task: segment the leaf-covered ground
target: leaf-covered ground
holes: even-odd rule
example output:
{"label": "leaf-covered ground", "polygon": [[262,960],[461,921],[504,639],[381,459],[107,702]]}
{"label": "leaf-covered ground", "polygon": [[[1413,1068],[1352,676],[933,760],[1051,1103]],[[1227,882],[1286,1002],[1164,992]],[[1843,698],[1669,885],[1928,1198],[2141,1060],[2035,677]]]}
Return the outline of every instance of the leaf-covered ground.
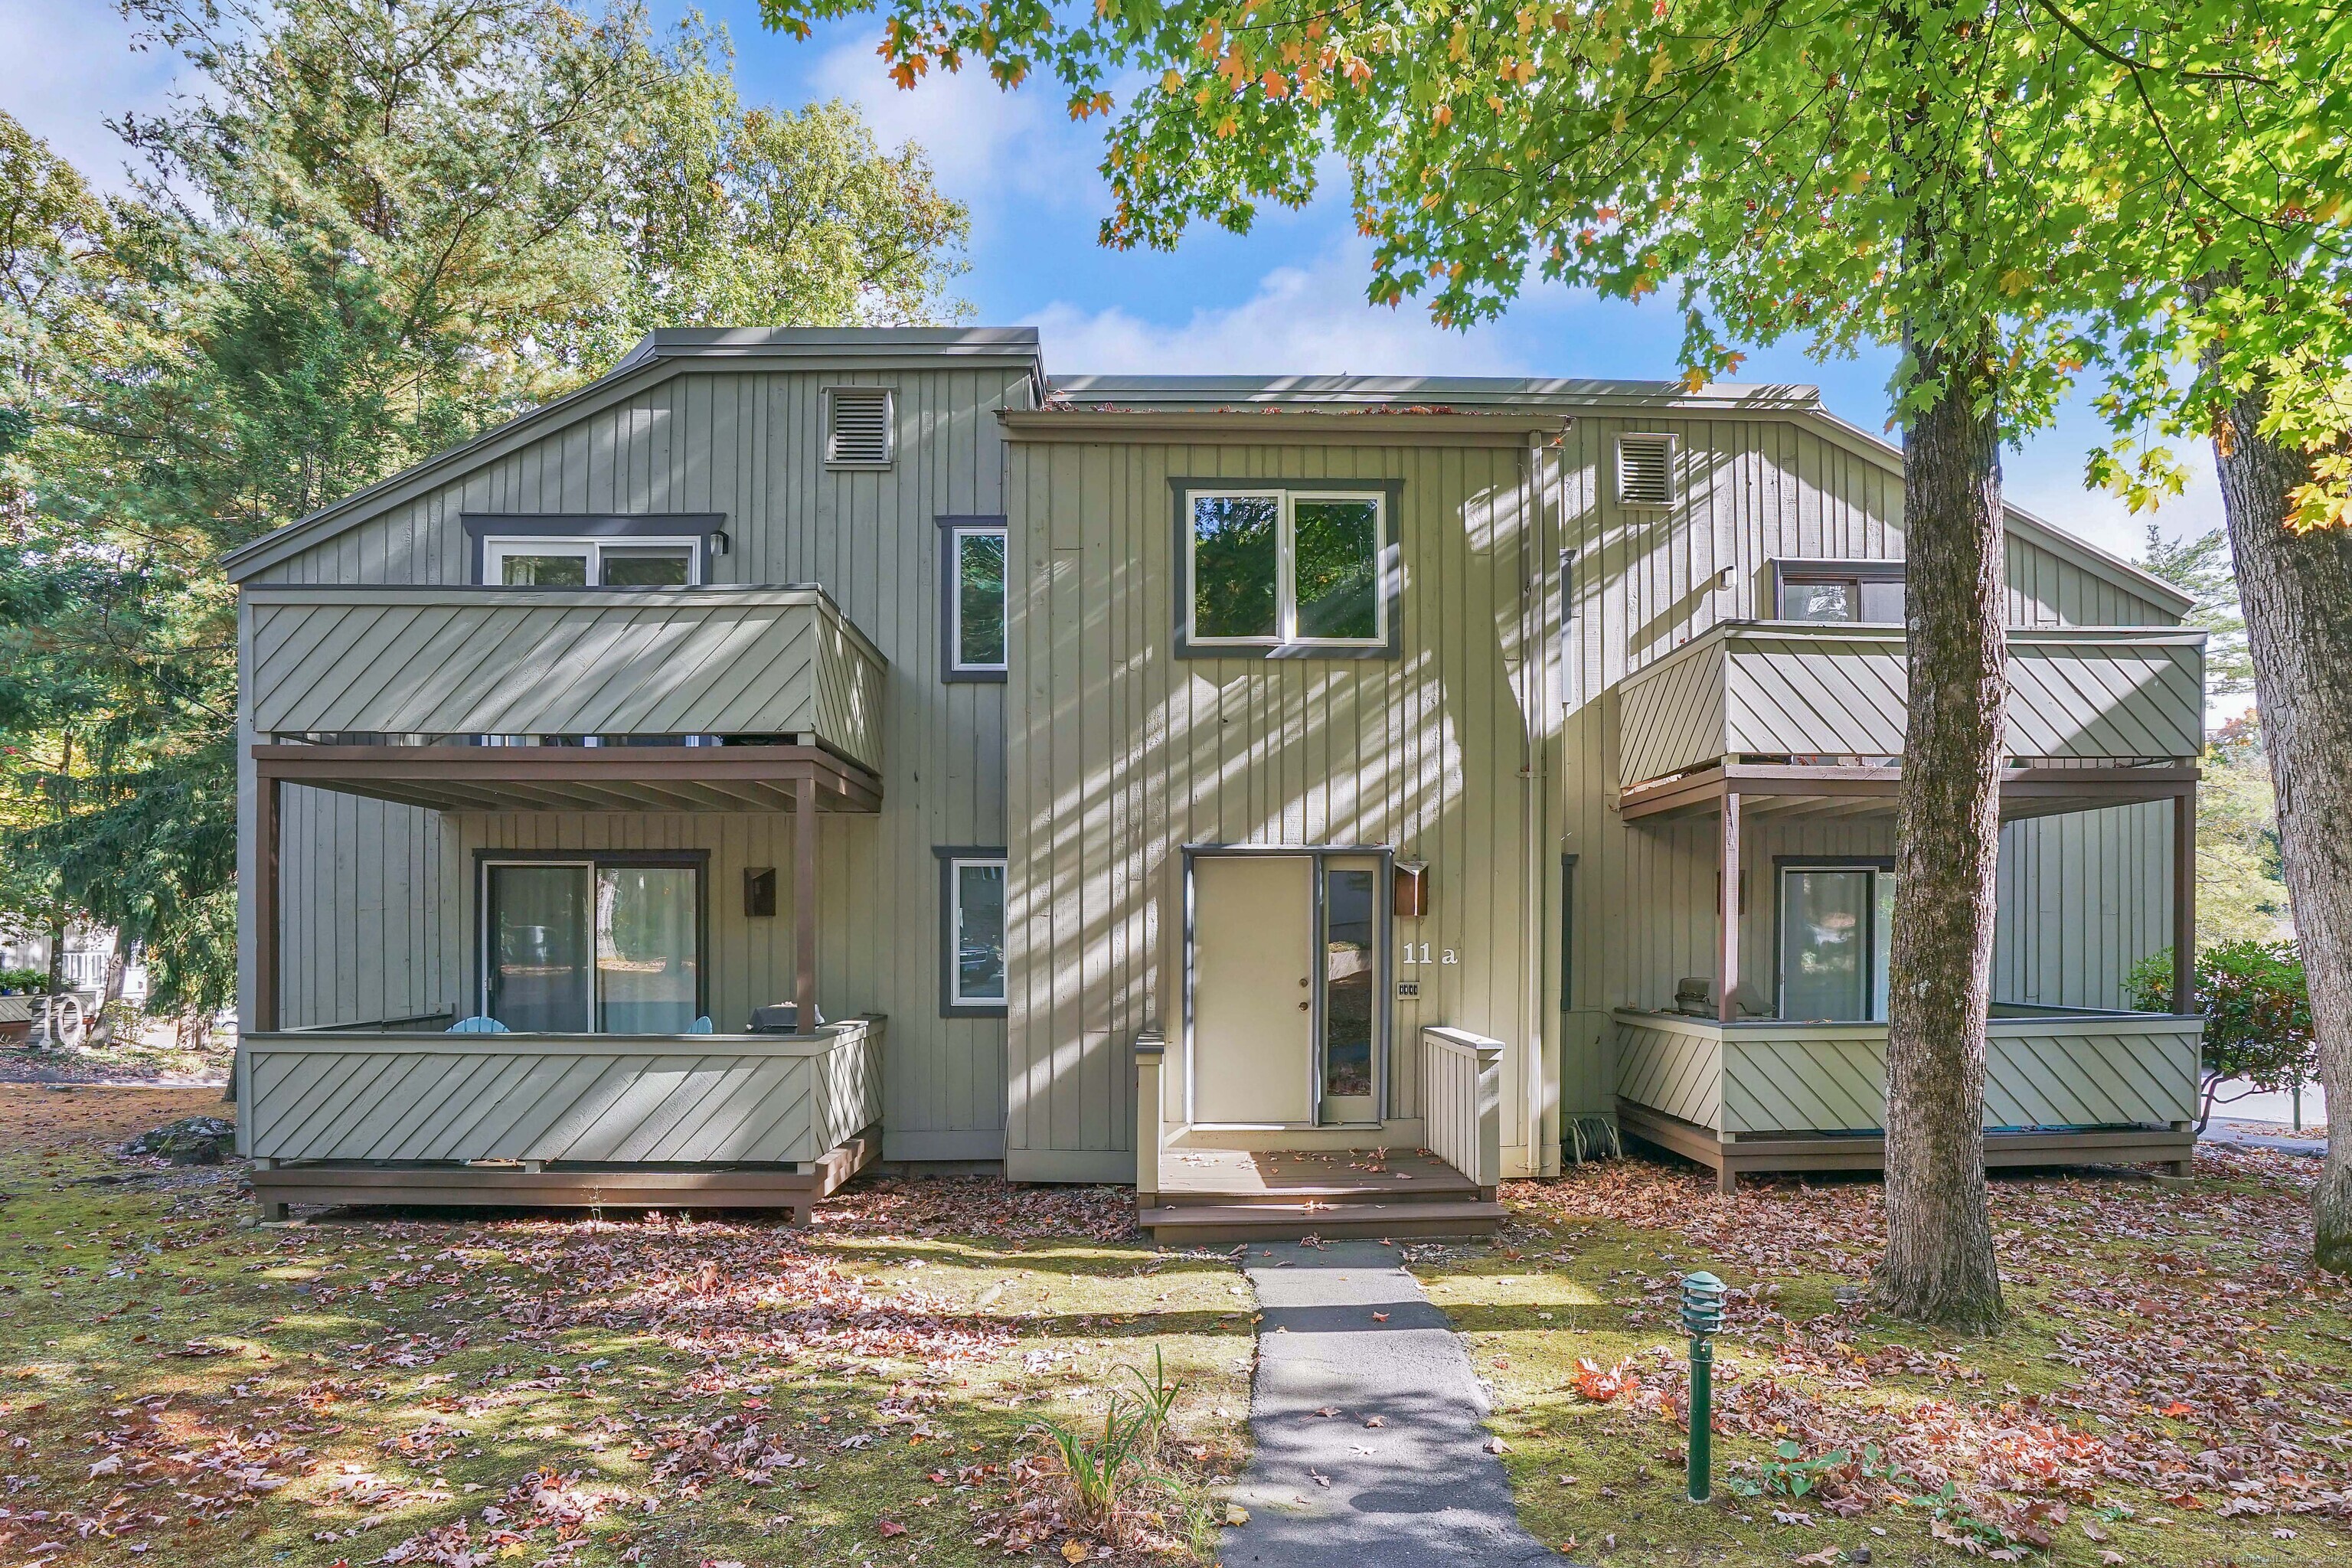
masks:
{"label": "leaf-covered ground", "polygon": [[[2192,1189],[2173,1192],[2124,1173],[1994,1182],[1994,1215],[2012,1325],[1993,1340],[1951,1340],[1874,1316],[1861,1298],[1883,1220],[1876,1181],[1782,1182],[1718,1201],[1710,1177],[1633,1160],[1585,1167],[1560,1182],[1507,1186],[1516,1216],[1496,1248],[1423,1252],[1415,1269],[1463,1330],[1498,1400],[1494,1424],[1528,1527],[1581,1560],[1630,1564],[1959,1562],[1965,1554],[2082,1565],[2338,1564],[2352,1560],[2352,1288],[2309,1270],[2309,1189],[2317,1162],[2281,1154],[2208,1150]],[[1678,1309],[1679,1276],[1704,1267],[1734,1288],[1717,1367],[1717,1500],[1706,1508],[1682,1502],[1686,1384]]]}
{"label": "leaf-covered ground", "polygon": [[[220,1108],[214,1089],[0,1089],[0,1564],[976,1564],[1007,1560],[1213,1561],[1220,1550],[1216,1483],[1244,1462],[1252,1303],[1228,1257],[1156,1253],[1131,1233],[1128,1194],[967,1182],[865,1184],[826,1204],[807,1231],[740,1217],[393,1216],[254,1229],[239,1166],[173,1169],[116,1152],[132,1132]],[[2014,1324],[1996,1340],[1951,1341],[1875,1319],[1858,1298],[1877,1244],[1875,1182],[1781,1183],[1720,1202],[1700,1176],[1629,1160],[1506,1191],[1516,1216],[1497,1246],[1412,1247],[1408,1254],[1497,1391],[1496,1431],[1528,1526],[1588,1564],[1958,1563],[1965,1553],[2097,1568],[2336,1564],[2352,1558],[2352,1291],[2307,1271],[2309,1160],[2210,1151],[2185,1193],[2123,1175],[1997,1181],[1993,1197]],[[1185,1384],[1171,1444],[1109,1545],[1072,1525],[1030,1434],[1033,1421],[1090,1419],[1156,1349]],[[1680,1273],[1705,1266],[1736,1288],[1718,1368],[1718,1502],[1681,1503],[1684,1383],[1675,1300]]]}
{"label": "leaf-covered ground", "polygon": [[141,1019],[126,1026],[103,1043],[88,1034],[73,1047],[33,1048],[21,1041],[0,1046],[0,1082],[36,1083],[151,1082],[180,1084],[225,1083],[234,1053],[234,1036],[215,1031],[198,1044],[180,1035],[167,1020]]}
{"label": "leaf-covered ground", "polygon": [[1180,1562],[1215,1544],[1209,1485],[1242,1463],[1251,1352],[1248,1299],[1225,1258],[1156,1254],[1130,1231],[1131,1197],[1108,1190],[1015,1190],[990,1181],[870,1185],[835,1199],[805,1231],[755,1218],[402,1217],[253,1229],[239,1166],[173,1169],[115,1152],[122,1139],[175,1117],[220,1111],[216,1090],[0,1089],[0,1563],[545,1565],[1001,1563],[1009,1544],[1066,1562],[1108,1550],[1066,1527],[1056,1489],[1030,1465],[1034,1420],[1099,1418],[1107,1394],[1158,1352],[1184,1384],[1167,1455],[1137,1498],[1118,1556]]}

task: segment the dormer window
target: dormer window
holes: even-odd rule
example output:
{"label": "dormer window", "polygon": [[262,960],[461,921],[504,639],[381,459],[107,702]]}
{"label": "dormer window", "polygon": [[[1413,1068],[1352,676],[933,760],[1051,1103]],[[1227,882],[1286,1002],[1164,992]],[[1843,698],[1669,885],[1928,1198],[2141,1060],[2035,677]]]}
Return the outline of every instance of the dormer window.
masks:
{"label": "dormer window", "polygon": [[841,468],[878,468],[889,466],[894,455],[893,394],[885,387],[841,386],[825,389],[826,431],[825,460],[828,466]]}

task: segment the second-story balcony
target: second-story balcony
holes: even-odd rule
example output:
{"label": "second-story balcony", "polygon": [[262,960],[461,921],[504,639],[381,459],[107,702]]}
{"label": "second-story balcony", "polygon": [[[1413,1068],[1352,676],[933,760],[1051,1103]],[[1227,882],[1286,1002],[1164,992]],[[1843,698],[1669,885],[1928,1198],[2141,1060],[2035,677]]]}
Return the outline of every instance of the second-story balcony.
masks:
{"label": "second-story balcony", "polygon": [[[1735,622],[1720,625],[1625,679],[1620,692],[1620,777],[1628,794],[1710,764],[1891,767],[1904,752],[1907,718],[1906,635],[1898,626]],[[2032,768],[2192,763],[2203,748],[2203,632],[2176,627],[2017,628],[2008,635],[2007,750],[2014,763]]]}
{"label": "second-story balcony", "polygon": [[258,740],[329,741],[353,736],[401,744],[723,744],[742,740],[817,746],[871,773],[880,772],[885,659],[818,587],[537,588],[405,585],[257,585],[246,588],[247,721]]}

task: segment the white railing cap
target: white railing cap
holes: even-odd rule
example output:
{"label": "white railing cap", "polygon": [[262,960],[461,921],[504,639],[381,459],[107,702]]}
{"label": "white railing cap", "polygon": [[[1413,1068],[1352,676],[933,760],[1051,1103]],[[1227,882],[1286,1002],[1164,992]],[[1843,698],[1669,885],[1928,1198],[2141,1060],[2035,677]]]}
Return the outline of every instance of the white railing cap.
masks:
{"label": "white railing cap", "polygon": [[1429,1025],[1421,1029],[1424,1039],[1442,1047],[1481,1058],[1498,1057],[1507,1048],[1503,1041],[1454,1026]]}

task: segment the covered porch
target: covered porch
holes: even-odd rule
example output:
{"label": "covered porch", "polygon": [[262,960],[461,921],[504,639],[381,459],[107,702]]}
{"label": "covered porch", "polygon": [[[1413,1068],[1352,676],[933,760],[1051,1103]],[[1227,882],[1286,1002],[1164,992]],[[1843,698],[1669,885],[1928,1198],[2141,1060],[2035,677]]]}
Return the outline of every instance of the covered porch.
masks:
{"label": "covered porch", "polygon": [[[1743,1173],[1785,1171],[1872,1171],[1884,1169],[1885,1023],[1749,1020],[1729,1023],[1668,1013],[1620,1010],[1613,1014],[1620,1123],[1626,1133],[1714,1169],[1727,1194]],[[2167,1015],[1997,1005],[1988,1024],[1985,1121],[1987,1166],[2161,1163],[2182,1174],[2194,1152],[2201,1022]]]}
{"label": "covered porch", "polygon": [[[1713,907],[1684,898],[1694,939],[1712,917],[1712,973],[1644,975],[1643,1005],[1612,1013],[1619,1119],[1626,1132],[1714,1167],[1726,1192],[1744,1171],[1879,1169],[1883,1164],[1889,935],[1896,885],[1895,823],[1906,722],[1904,635],[1899,629],[1836,625],[1724,625],[1628,679],[1623,690],[1619,815],[1629,826],[1713,872]],[[2098,813],[2167,833],[2114,839],[2118,862],[2133,868],[2129,937],[2105,889],[2064,879],[2000,916],[2021,972],[2045,944],[2061,952],[2105,944],[2097,975],[2097,1006],[1994,1002],[1988,1026],[1987,1163],[2185,1163],[2193,1152],[2200,1032],[2186,973],[2177,974],[2169,1014],[2114,1011],[2125,965],[2169,942],[2175,952],[2195,949],[2195,806],[2202,732],[2201,634],[2160,626],[2012,631],[2009,644],[2008,756],[1998,784],[2003,825]],[[2115,810],[2154,805],[2161,817]]]}
{"label": "covered porch", "polygon": [[[805,1207],[878,1154],[884,1023],[859,997],[820,994],[820,821],[879,814],[882,658],[817,589],[536,589],[256,587],[246,594],[251,1003],[236,1068],[241,1138],[265,1208],[297,1202]],[[436,894],[438,1015],[288,1030],[281,845],[289,788],[362,797],[437,812],[446,868]]]}

